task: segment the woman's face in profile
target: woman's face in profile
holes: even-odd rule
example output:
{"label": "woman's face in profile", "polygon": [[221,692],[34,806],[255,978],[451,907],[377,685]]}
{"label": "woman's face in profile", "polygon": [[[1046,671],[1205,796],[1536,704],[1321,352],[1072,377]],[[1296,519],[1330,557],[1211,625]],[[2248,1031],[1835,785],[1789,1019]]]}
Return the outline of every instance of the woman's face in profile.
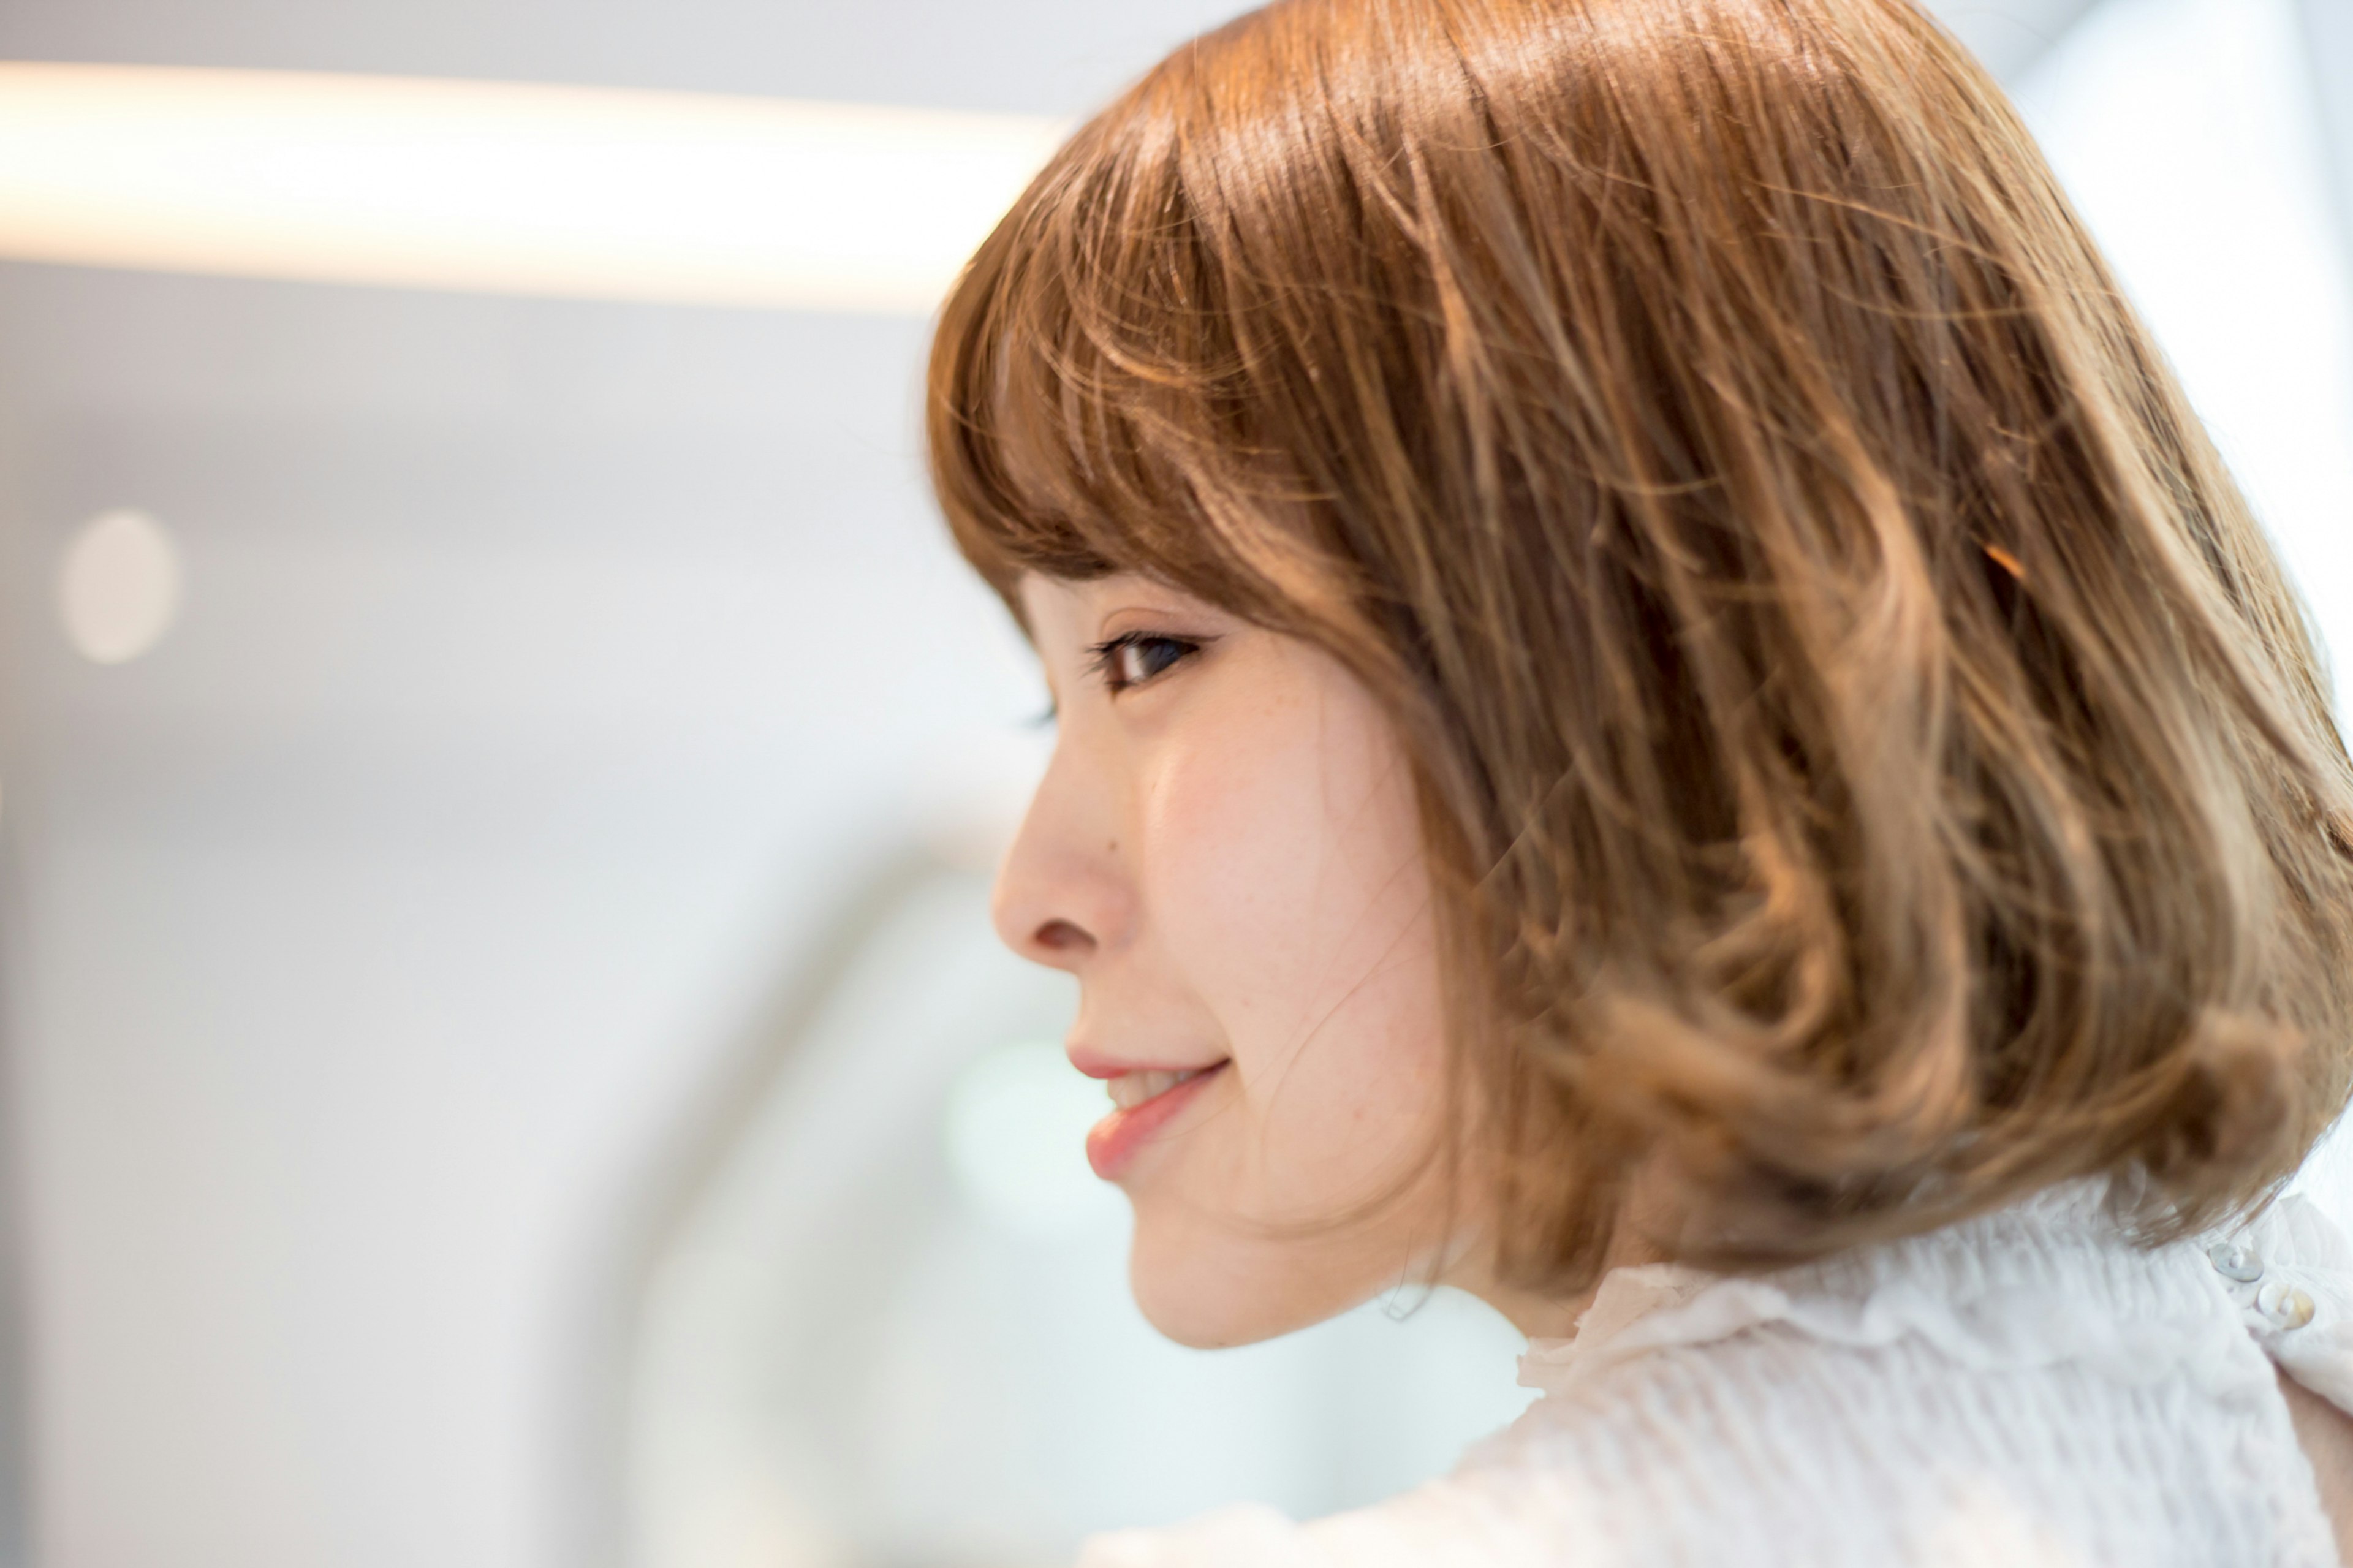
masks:
{"label": "woman's face in profile", "polygon": [[1415,791],[1393,728],[1357,679],[1323,651],[1131,574],[1075,584],[1031,576],[1020,598],[1059,711],[1054,756],[999,879],[995,918],[1015,952],[1077,976],[1082,1000],[1067,1047],[1079,1069],[1106,1081],[1111,1101],[1087,1143],[1096,1172],[1126,1190],[1136,1215],[1131,1279],[1140,1306],[1159,1330],[1188,1345],[1236,1344],[1280,1333],[1342,1310],[1433,1261],[1439,1241],[1435,1173],[1414,1174],[1440,1123],[1445,1070],[1439,973]]}

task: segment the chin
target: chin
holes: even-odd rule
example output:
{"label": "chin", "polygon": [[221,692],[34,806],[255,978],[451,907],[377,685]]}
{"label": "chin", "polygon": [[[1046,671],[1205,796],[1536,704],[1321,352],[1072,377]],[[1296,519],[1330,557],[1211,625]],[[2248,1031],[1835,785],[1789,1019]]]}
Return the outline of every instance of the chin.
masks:
{"label": "chin", "polygon": [[1213,1230],[1202,1224],[1161,1223],[1139,1205],[1130,1261],[1131,1291],[1145,1320],[1165,1337],[1189,1349],[1221,1349],[1250,1344],[1303,1329],[1349,1310],[1395,1282],[1395,1269],[1366,1269],[1359,1248],[1305,1241],[1294,1235],[1253,1237]]}
{"label": "chin", "polygon": [[1231,1348],[1268,1340],[1320,1320],[1269,1310],[1261,1292],[1216,1270],[1193,1271],[1152,1267],[1140,1253],[1131,1259],[1131,1289],[1140,1311],[1155,1331],[1178,1345],[1199,1350]]}

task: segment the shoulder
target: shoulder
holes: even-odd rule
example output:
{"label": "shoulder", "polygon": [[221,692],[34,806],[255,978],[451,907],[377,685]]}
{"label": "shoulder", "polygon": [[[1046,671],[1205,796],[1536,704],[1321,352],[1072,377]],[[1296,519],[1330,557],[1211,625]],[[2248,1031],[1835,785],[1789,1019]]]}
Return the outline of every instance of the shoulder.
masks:
{"label": "shoulder", "polygon": [[[1558,1521],[1534,1520],[1513,1495],[1464,1478],[1447,1478],[1375,1506],[1303,1524],[1262,1506],[1234,1507],[1175,1528],[1125,1531],[1095,1537],[1085,1544],[1076,1568],[1528,1568],[1557,1559]],[[1546,1540],[1556,1544],[1549,1556],[1542,1549]]]}

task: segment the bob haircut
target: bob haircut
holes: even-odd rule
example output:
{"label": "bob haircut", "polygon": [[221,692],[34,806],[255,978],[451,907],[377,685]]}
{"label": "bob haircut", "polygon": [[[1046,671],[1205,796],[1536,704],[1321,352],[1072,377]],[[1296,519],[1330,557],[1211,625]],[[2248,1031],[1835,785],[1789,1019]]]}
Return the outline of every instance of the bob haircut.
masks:
{"label": "bob haircut", "polygon": [[972,259],[938,322],[927,403],[934,482],[962,551],[1008,600],[1021,576],[1141,573],[1331,651],[1387,708],[1416,770],[1452,1020],[1454,1173],[1487,1184],[1504,1277],[1534,1287],[1590,1283],[1642,1172],[1667,1179],[1657,1246],[1715,1268],[1762,1267],[1944,1225],[2066,1179],[2106,1175],[2118,1215],[2147,1238],[2185,1235],[2266,1202],[2346,1101],[2353,1005],[2353,777],[2303,613],[2248,508],[2013,110],[1966,51],[1908,0],[1280,0],[1179,49],[1075,134]]}

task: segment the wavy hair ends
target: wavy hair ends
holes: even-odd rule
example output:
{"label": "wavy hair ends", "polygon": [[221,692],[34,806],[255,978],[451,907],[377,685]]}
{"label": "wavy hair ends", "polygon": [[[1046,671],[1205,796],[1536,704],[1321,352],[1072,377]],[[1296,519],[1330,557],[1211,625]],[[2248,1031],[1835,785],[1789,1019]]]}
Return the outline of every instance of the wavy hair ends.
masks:
{"label": "wavy hair ends", "polygon": [[1719,1267],[1789,1260],[1949,1222],[2065,1179],[2109,1173],[2145,1233],[2173,1236],[2263,1202],[2345,1104],[2353,1028],[2353,781],[2312,638],[2283,572],[2182,395],[1998,88],[1910,0],[1281,0],[1180,49],[1076,134],[973,259],[937,328],[927,413],[934,480],[961,549],[992,583],[1137,570],[1332,649],[1381,697],[1414,756],[1440,900],[1465,1117],[1458,1168],[1490,1184],[1503,1267],[1527,1286],[1573,1288],[1599,1270],[1638,1169],[1671,1184],[1669,1251]]}

